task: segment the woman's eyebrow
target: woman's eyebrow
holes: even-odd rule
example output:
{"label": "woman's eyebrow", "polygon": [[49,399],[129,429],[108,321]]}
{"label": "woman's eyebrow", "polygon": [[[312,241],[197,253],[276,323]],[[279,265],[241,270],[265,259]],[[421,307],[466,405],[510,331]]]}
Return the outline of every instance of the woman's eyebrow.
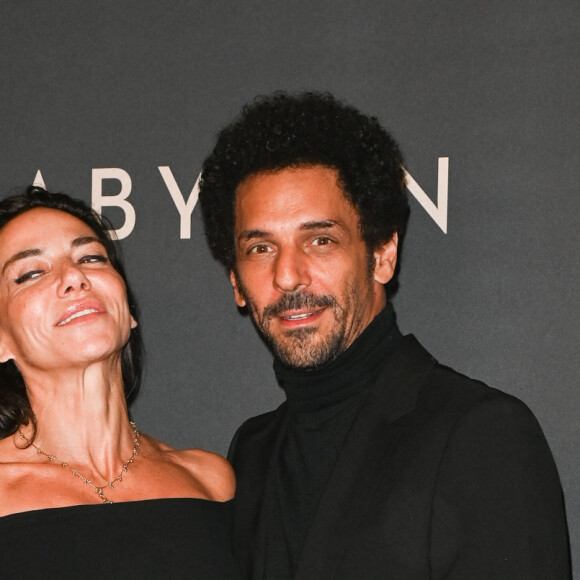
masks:
{"label": "woman's eyebrow", "polygon": [[103,246],[104,245],[102,241],[97,238],[93,236],[82,236],[73,240],[71,246],[73,247],[77,247],[93,243],[98,243]]}
{"label": "woman's eyebrow", "polygon": [[34,256],[42,255],[42,251],[39,249],[28,249],[17,253],[7,260],[4,265],[2,269],[2,275],[10,265],[19,260]]}
{"label": "woman's eyebrow", "polygon": [[[2,268],[2,275],[9,266],[18,261],[27,258],[42,255],[42,249],[34,248],[36,249],[29,249],[18,252],[6,261]],[[71,247],[77,247],[93,243],[104,244],[99,239],[93,236],[83,236],[73,240]]]}

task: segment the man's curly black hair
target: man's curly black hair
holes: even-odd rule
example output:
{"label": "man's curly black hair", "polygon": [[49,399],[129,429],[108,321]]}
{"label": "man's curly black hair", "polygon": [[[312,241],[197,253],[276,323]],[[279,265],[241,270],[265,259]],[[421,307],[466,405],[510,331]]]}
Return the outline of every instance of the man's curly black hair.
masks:
{"label": "man's curly black hair", "polygon": [[235,270],[235,194],[240,183],[250,176],[260,173],[280,170],[290,167],[321,165],[338,170],[339,184],[359,215],[361,236],[370,253],[391,238],[395,232],[401,237],[404,232],[409,213],[409,205],[404,190],[403,158],[398,145],[391,135],[381,127],[376,118],[364,115],[353,107],[340,102],[328,93],[305,93],[294,95],[278,92],[271,95],[258,97],[243,109],[240,117],[221,131],[214,149],[203,163],[199,197],[206,236],[214,257],[225,265],[228,270]]}

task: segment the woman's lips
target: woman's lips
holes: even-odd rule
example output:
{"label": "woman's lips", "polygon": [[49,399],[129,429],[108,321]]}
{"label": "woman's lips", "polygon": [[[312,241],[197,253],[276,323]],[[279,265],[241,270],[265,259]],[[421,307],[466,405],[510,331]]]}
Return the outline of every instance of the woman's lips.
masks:
{"label": "woman's lips", "polygon": [[93,308],[89,308],[75,313],[71,315],[62,321],[57,324],[57,326],[61,326],[65,325],[73,320],[83,316],[85,316],[89,314],[97,313],[99,312],[95,309]]}
{"label": "woman's lips", "polygon": [[57,326],[63,326],[74,320],[93,314],[99,314],[105,311],[103,305],[98,301],[82,301],[84,302],[74,304],[67,308],[57,323]]}

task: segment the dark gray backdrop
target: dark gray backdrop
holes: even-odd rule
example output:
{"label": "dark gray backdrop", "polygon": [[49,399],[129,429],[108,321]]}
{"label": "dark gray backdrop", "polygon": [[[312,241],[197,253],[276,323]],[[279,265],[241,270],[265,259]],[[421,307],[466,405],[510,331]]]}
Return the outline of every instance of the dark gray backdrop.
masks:
{"label": "dark gray backdrop", "polygon": [[[580,277],[578,260],[580,75],[580,5],[577,0],[396,1],[266,0],[226,1],[52,2],[7,0],[0,6],[0,174],[2,191],[31,182],[39,169],[49,189],[67,191],[90,202],[93,192],[92,175],[95,168],[122,168],[132,180],[129,200],[136,212],[135,230],[122,242],[129,275],[139,299],[148,355],[144,388],[132,411],[141,428],[177,446],[200,446],[224,453],[234,431],[244,418],[276,406],[283,396],[274,383],[269,354],[234,305],[226,275],[210,257],[204,243],[198,208],[193,210],[190,239],[180,239],[180,216],[158,167],[167,165],[187,200],[217,131],[254,95],[275,90],[327,89],[381,119],[402,143],[410,175],[437,204],[438,157],[449,157],[447,235],[412,196],[413,213],[405,246],[400,289],[394,300],[403,332],[413,332],[443,362],[523,399],[538,416],[553,450],[562,477],[576,561],[580,550],[579,433],[577,375]],[[104,211],[120,227],[125,219],[122,210],[106,207]],[[116,195],[121,183],[112,179],[103,182],[103,194]]]}

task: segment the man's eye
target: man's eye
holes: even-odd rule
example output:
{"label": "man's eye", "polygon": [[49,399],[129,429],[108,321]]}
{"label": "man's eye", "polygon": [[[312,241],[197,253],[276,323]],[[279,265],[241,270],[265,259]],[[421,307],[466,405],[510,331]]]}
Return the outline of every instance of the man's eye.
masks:
{"label": "man's eye", "polygon": [[271,251],[269,246],[265,244],[258,244],[249,249],[249,253],[260,254],[267,253]]}
{"label": "man's eye", "polygon": [[323,236],[319,236],[313,240],[313,245],[315,245],[319,246],[331,244],[333,242],[329,237]]}
{"label": "man's eye", "polygon": [[79,263],[106,263],[108,262],[108,258],[106,256],[98,255],[87,255],[80,258]]}
{"label": "man's eye", "polygon": [[21,284],[30,280],[32,280],[38,278],[44,272],[41,270],[33,270],[23,274],[14,280],[16,284]]}

